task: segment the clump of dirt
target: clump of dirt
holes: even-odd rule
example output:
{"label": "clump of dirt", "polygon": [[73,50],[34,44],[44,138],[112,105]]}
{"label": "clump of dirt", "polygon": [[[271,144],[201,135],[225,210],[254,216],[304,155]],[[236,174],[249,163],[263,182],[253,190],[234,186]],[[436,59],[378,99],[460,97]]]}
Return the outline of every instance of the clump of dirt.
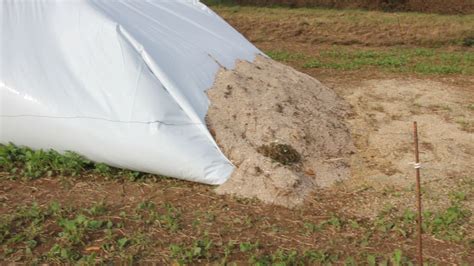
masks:
{"label": "clump of dirt", "polygon": [[350,176],[350,157],[354,147],[349,130],[344,121],[350,114],[350,107],[333,91],[311,77],[270,59],[260,56],[253,62],[239,62],[234,70],[220,70],[213,87],[208,92],[211,103],[207,119],[209,128],[223,152],[237,168],[228,181],[216,189],[217,193],[232,194],[243,197],[256,197],[265,202],[288,206],[294,206],[303,202],[306,195],[317,188],[329,186]]}
{"label": "clump of dirt", "polygon": [[283,144],[272,143],[269,145],[263,145],[257,148],[257,151],[265,156],[270,158],[284,165],[291,165],[297,163],[301,161],[301,156],[291,145]]}

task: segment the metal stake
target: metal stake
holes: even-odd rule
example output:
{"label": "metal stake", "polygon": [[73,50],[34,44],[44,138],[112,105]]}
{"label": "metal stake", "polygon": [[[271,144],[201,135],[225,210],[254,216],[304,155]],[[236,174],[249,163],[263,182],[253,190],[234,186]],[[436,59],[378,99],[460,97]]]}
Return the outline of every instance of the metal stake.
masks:
{"label": "metal stake", "polygon": [[420,174],[419,155],[418,136],[417,123],[415,120],[414,125],[414,133],[415,155],[415,161],[416,179],[416,183],[417,205],[418,212],[417,225],[417,234],[418,232],[417,239],[417,243],[418,261],[419,265],[423,265],[422,239],[422,216],[421,195]]}

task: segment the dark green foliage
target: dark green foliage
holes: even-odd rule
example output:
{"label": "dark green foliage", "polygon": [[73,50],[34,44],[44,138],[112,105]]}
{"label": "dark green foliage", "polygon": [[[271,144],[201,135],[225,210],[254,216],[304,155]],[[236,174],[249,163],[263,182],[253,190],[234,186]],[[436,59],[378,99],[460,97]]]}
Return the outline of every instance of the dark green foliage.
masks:
{"label": "dark green foliage", "polygon": [[121,177],[131,181],[138,181],[147,178],[161,178],[161,176],[156,176],[145,174],[140,172],[121,169],[111,167],[103,163],[99,163],[93,162],[76,153],[68,151],[62,153],[52,150],[36,150],[26,147],[20,147],[10,143],[7,145],[0,144],[0,171],[9,173],[8,178],[13,179],[31,180],[48,176],[76,176],[83,175],[87,173],[93,173],[108,179],[117,177]]}
{"label": "dark green foliage", "polygon": [[1,169],[10,173],[14,176],[19,176],[25,179],[35,179],[44,176],[63,175],[74,176],[80,174],[82,171],[93,168],[94,164],[78,154],[71,152],[67,152],[61,154],[53,150],[43,151],[45,150],[35,150],[25,147],[18,147],[12,144],[0,145],[0,169]]}

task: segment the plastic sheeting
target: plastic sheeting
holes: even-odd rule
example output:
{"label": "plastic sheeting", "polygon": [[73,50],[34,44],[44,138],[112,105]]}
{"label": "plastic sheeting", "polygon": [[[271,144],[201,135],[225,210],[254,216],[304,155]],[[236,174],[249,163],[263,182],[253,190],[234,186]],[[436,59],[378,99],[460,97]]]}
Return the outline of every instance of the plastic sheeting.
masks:
{"label": "plastic sheeting", "polygon": [[237,59],[252,61],[259,51],[236,31],[209,9],[198,1],[129,0],[125,1],[109,0],[24,0],[1,0],[0,8],[0,142],[61,151],[74,151],[92,160],[120,167],[210,184],[220,184],[226,181],[234,167],[220,151],[206,127],[205,118],[209,103],[205,90],[210,88],[220,67],[233,68]]}

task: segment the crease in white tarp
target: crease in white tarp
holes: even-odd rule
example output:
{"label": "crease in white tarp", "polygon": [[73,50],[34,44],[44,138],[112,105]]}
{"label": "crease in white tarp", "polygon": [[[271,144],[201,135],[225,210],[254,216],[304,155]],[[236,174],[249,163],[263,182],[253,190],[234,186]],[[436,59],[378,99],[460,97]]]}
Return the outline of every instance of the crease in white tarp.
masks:
{"label": "crease in white tarp", "polygon": [[234,167],[221,152],[206,127],[204,119],[209,103],[205,91],[210,88],[220,67],[232,68],[237,60],[252,60],[259,51],[213,12],[196,0],[162,1],[158,0],[136,1],[80,0],[72,1],[50,0],[25,1],[3,0],[0,4],[0,29],[2,33],[0,43],[0,143],[12,143],[38,148],[74,151],[93,160],[124,168],[159,174],[210,184],[223,184],[232,172]]}
{"label": "crease in white tarp", "polygon": [[[117,30],[120,35],[124,37],[137,52],[141,57],[145,64],[160,82],[163,86],[166,91],[172,96],[175,101],[179,106],[188,116],[196,125],[200,125],[200,131],[208,137],[210,141],[221,153],[223,157],[227,159],[228,163],[232,165],[232,164],[222,153],[220,149],[205,125],[192,107],[188,102],[187,98],[183,96],[176,84],[165,74],[158,64],[155,64],[153,60],[151,60],[144,47],[139,44],[126,30],[122,29],[120,25],[117,25]],[[141,70],[140,73],[141,76]]]}

